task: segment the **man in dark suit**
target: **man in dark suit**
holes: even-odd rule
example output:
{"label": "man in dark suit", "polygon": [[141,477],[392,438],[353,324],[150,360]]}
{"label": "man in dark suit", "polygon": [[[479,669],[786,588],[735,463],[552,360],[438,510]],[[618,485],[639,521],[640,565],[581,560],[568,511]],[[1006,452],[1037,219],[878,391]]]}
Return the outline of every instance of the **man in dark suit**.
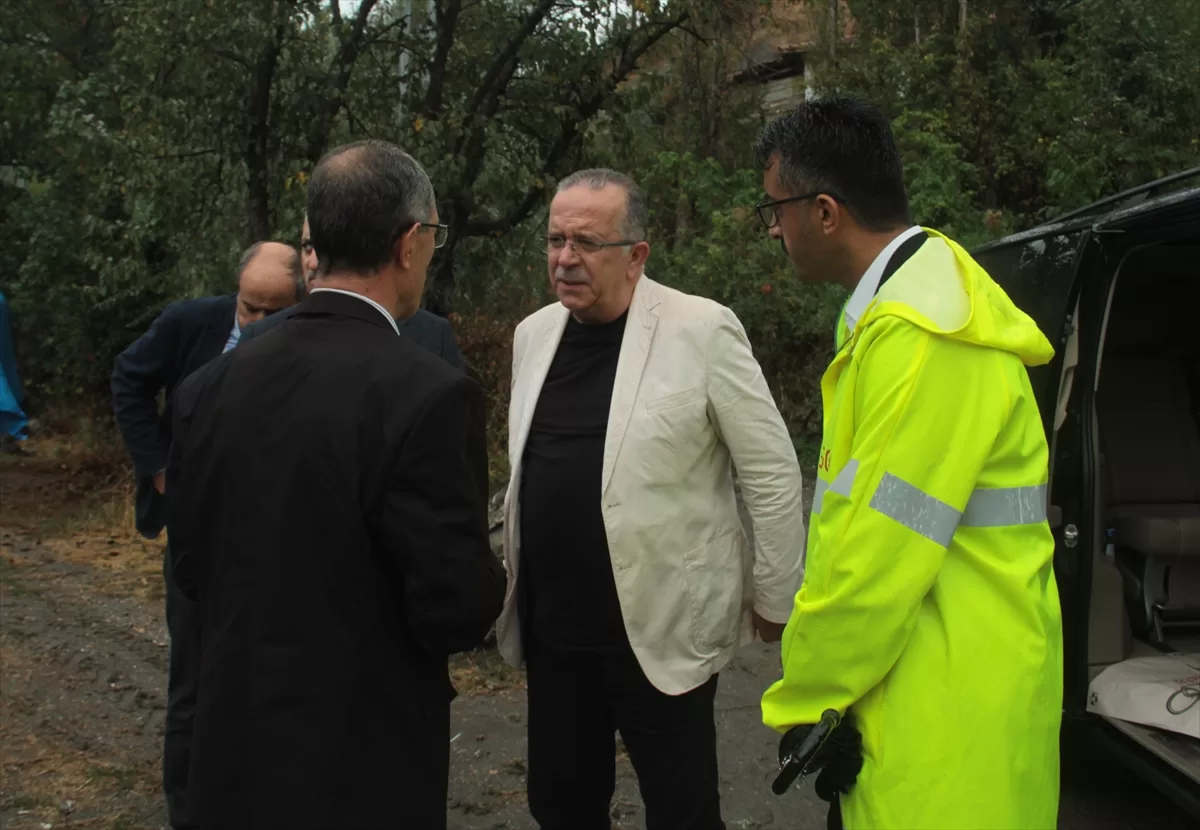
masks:
{"label": "man in dark suit", "polygon": [[[148,331],[116,358],[111,384],[116,420],[133,461],[136,479],[136,527],[146,538],[156,538],[167,522],[165,470],[171,437],[170,415],[175,389],[185,377],[236,344],[243,327],[301,299],[304,285],[298,253],[290,246],[266,241],[253,246],[244,253],[238,267],[238,293],[180,301],[167,306]],[[196,609],[175,587],[167,574],[166,618],[171,641],[167,715],[165,727],[163,783],[173,828],[196,827],[185,801],[199,655]],[[164,392],[165,406],[160,414],[157,396]]]}
{"label": "man in dark suit", "polygon": [[[418,308],[410,317],[396,319],[401,335],[442,358],[457,369],[462,370],[466,367],[452,328],[448,321],[424,309]],[[310,240],[310,226],[306,216],[303,226],[301,240],[301,252],[306,278],[311,285],[317,270],[317,259]],[[294,308],[277,315],[273,315],[251,325],[242,334],[241,343],[246,343],[260,336],[280,324],[296,310]]]}
{"label": "man in dark suit", "polygon": [[411,316],[420,299],[429,262],[442,237],[430,179],[413,159],[391,144],[371,141],[334,149],[315,169],[308,192],[308,214],[320,268],[309,297],[273,332],[220,357],[188,379],[176,394],[174,435],[168,472],[172,569],[178,586],[201,605],[204,636],[190,796],[204,830],[325,830],[329,828],[446,827],[450,699],[447,655],[480,644],[501,607],[506,579],[487,542],[487,464],[482,391],[474,381],[400,335],[394,318]]}

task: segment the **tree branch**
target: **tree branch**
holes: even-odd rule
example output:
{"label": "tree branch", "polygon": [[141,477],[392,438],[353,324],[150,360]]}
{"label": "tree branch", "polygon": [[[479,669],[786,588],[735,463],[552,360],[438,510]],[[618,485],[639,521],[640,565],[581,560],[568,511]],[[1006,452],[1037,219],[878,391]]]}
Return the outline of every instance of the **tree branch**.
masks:
{"label": "tree branch", "polygon": [[[305,155],[311,164],[316,164],[325,151],[334,119],[344,104],[345,94],[356,63],[365,45],[364,34],[369,15],[379,0],[361,0],[348,34],[343,34],[343,28],[338,27],[339,46],[328,69],[333,78],[322,90],[324,94],[318,99],[316,110],[309,122]],[[330,0],[336,6],[337,0]]]}
{"label": "tree branch", "polygon": [[[628,34],[622,39],[620,60],[609,77],[589,98],[582,102],[577,111],[569,114],[560,121],[559,135],[547,151],[539,176],[507,213],[499,219],[468,222],[464,230],[466,237],[501,233],[514,227],[530,215],[543,193],[547,178],[553,174],[560,162],[580,135],[579,126],[588,122],[598,113],[619,85],[635,68],[642,55],[667,34],[687,21],[689,15],[685,12],[675,19],[645,26]],[[645,40],[630,49],[634,36],[647,32]]]}
{"label": "tree branch", "polygon": [[[529,12],[509,41],[489,66],[466,109],[468,115],[474,115],[481,107],[486,98],[494,94],[498,96],[503,93],[503,86],[515,70],[516,59],[521,47],[537,28],[558,0],[538,0],[537,4]],[[507,77],[502,78],[507,67]]]}
{"label": "tree branch", "polygon": [[223,47],[208,45],[207,50],[214,55],[236,63],[249,71],[253,68],[249,59],[234,51]]}
{"label": "tree branch", "polygon": [[339,0],[330,0],[329,4],[332,21],[335,26],[341,26],[343,22],[341,13]]}
{"label": "tree branch", "polygon": [[408,25],[410,21],[405,17],[399,16],[386,25],[382,27],[369,38],[365,39],[362,44],[362,49],[364,50],[381,41],[387,34],[396,29]]}

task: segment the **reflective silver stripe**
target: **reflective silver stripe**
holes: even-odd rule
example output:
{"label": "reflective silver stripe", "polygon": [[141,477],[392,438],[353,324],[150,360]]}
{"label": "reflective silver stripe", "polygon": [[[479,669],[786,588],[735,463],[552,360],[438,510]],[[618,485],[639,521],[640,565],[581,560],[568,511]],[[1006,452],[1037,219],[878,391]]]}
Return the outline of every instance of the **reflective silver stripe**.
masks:
{"label": "reflective silver stripe", "polygon": [[870,503],[871,508],[943,547],[949,547],[962,514],[949,505],[925,493],[916,487],[889,473],[883,476]]}
{"label": "reflective silver stripe", "polygon": [[[982,488],[974,490],[963,512],[889,473],[883,476],[870,502],[871,508],[944,547],[948,547],[958,526],[986,528],[1037,524],[1047,520],[1047,488],[1045,484],[1006,488]],[[832,481],[817,480],[811,512],[820,513],[826,491],[849,498],[855,481],[859,465],[858,459],[850,459]]]}
{"label": "reflective silver stripe", "polygon": [[850,459],[839,473],[829,485],[829,489],[833,492],[849,499],[859,464],[858,459]]}
{"label": "reflective silver stripe", "polygon": [[829,482],[822,479],[818,479],[816,484],[811,512],[820,514],[824,495],[829,486]]}
{"label": "reflective silver stripe", "polygon": [[858,468],[858,459],[850,459],[831,483],[818,478],[815,488],[812,509],[812,513],[820,513],[826,491],[831,491],[846,498],[850,497],[851,492]]}
{"label": "reflective silver stripe", "polygon": [[1047,520],[1046,484],[1022,487],[978,489],[971,495],[962,516],[961,525],[973,527],[992,527],[1037,524]]}

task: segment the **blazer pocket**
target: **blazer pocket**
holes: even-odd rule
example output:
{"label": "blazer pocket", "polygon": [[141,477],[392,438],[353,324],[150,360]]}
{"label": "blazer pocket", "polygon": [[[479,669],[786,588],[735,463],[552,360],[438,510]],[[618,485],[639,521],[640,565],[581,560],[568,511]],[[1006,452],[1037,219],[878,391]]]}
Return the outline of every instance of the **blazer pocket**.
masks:
{"label": "blazer pocket", "polygon": [[738,636],[744,595],[743,552],[744,538],[741,529],[734,529],[719,536],[706,544],[682,554],[692,616],[691,629],[694,644],[700,654],[707,656],[715,654],[734,645]]}
{"label": "blazer pocket", "polygon": [[700,388],[691,388],[664,396],[646,400],[644,404],[645,411],[649,413],[659,412],[688,404],[700,397]]}

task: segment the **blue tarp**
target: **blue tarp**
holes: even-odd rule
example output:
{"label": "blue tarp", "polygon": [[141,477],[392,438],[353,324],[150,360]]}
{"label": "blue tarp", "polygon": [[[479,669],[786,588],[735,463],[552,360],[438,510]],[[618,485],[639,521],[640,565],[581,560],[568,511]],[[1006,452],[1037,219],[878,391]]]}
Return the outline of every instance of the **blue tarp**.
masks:
{"label": "blue tarp", "polygon": [[0,433],[10,435],[19,440],[23,440],[26,436],[28,421],[22,407],[24,395],[17,371],[9,309],[5,295],[0,291]]}

